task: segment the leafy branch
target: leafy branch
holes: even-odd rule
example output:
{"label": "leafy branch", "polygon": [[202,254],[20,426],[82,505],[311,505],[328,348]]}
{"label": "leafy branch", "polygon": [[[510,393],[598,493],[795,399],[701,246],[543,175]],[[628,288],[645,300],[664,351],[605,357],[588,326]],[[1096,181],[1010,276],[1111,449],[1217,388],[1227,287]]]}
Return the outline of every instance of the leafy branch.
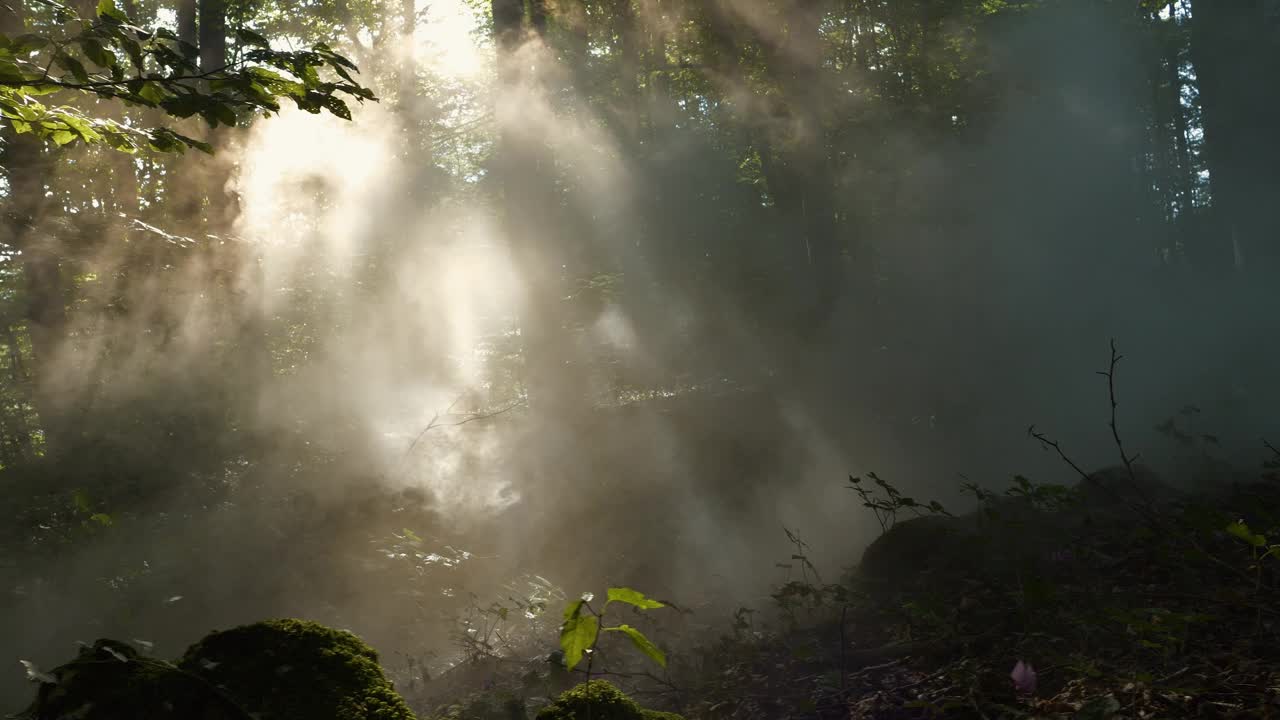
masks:
{"label": "leafy branch", "polygon": [[665,603],[652,599],[633,589],[624,587],[608,588],[606,601],[598,611],[591,606],[592,594],[586,594],[566,607],[560,633],[560,643],[567,669],[571,671],[586,657],[588,661],[586,671],[586,682],[590,682],[591,669],[602,632],[614,632],[624,634],[637,649],[665,669],[667,663],[665,653],[636,628],[627,624],[604,626],[605,615],[610,604],[618,602],[630,605],[638,610],[649,610],[667,607]]}
{"label": "leafy branch", "polygon": [[881,528],[882,532],[886,532],[896,524],[899,512],[908,512],[916,516],[933,515],[952,515],[938,501],[922,503],[909,496],[903,496],[895,487],[872,472],[866,475],[880,490],[884,497],[876,497],[876,491],[865,486],[861,477],[849,476],[849,488],[858,495],[864,506],[872,510]]}
{"label": "leafy branch", "polygon": [[0,35],[0,115],[19,133],[28,133],[59,146],[71,143],[102,144],[127,153],[145,149],[163,152],[180,152],[189,147],[212,153],[211,145],[165,127],[140,128],[113,120],[93,117],[69,105],[46,105],[37,98],[65,91],[161,110],[172,118],[200,117],[212,128],[238,125],[241,120],[258,113],[278,113],[285,98],[311,114],[326,111],[348,121],[353,116],[344,96],[360,102],[377,99],[371,90],[356,82],[357,66],[322,43],[303,51],[277,51],[264,36],[248,28],[233,29],[234,38],[249,50],[224,67],[201,70],[194,61],[198,50],[166,28],[146,29],[138,26],[110,0],[99,0],[95,18],[84,19],[71,8],[53,0],[37,0],[54,10],[56,21],[79,28],[59,39],[38,34]]}

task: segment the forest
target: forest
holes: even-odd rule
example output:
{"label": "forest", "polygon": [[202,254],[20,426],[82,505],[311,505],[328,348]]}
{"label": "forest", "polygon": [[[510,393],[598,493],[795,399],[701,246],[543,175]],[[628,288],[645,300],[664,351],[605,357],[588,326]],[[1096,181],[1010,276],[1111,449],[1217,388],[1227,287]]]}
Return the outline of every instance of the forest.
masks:
{"label": "forest", "polygon": [[1275,718],[1280,706],[1280,212],[1280,1],[1251,0],[0,0],[0,714],[25,720],[140,718],[230,720],[681,720]]}

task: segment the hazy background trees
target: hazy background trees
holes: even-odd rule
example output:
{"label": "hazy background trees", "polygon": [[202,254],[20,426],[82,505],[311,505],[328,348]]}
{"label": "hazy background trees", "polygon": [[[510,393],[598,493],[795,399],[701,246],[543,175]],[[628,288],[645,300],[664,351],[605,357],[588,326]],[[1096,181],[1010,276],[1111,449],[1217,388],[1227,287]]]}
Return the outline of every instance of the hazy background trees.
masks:
{"label": "hazy background trees", "polygon": [[[419,653],[442,642],[437,621],[466,606],[464,584],[487,589],[529,571],[576,591],[608,572],[674,597],[750,589],[756,564],[769,568],[784,523],[824,540],[829,564],[845,563],[867,535],[839,511],[844,473],[878,469],[905,487],[945,495],[958,471],[978,479],[1055,470],[1022,431],[1039,422],[1092,463],[1106,462],[1105,397],[1096,380],[1114,336],[1128,357],[1121,383],[1125,429],[1153,463],[1193,469],[1152,427],[1191,404],[1178,422],[1222,435],[1222,457],[1246,460],[1256,437],[1273,429],[1278,188],[1280,100],[1267,83],[1280,55],[1275,3],[937,0],[592,0],[453,2],[138,0],[120,5],[139,25],[171,27],[206,73],[246,51],[236,28],[250,27],[283,48],[324,42],[355,60],[382,102],[358,110],[352,123],[297,112],[210,130],[191,120],[177,126],[218,149],[215,157],[45,145],[3,127],[4,217],[0,271],[0,461],[11,513],[0,550],[4,635],[32,657],[93,633],[186,642],[214,626],[274,614],[300,614],[358,629],[389,652]],[[4,36],[60,31],[52,6],[33,1],[0,8]],[[164,119],[162,111],[67,95],[87,113],[142,127]]]}

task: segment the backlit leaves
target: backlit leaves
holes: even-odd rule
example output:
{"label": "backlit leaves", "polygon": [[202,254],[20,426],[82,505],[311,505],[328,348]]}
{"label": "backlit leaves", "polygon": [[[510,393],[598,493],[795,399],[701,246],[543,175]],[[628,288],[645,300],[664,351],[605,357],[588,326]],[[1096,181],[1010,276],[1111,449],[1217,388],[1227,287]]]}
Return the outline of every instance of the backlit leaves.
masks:
{"label": "backlit leaves", "polygon": [[1252,531],[1247,524],[1242,521],[1237,521],[1229,524],[1226,528],[1227,532],[1256,548],[1266,547],[1267,541],[1265,537]]}
{"label": "backlit leaves", "polygon": [[663,603],[649,598],[643,594],[630,588],[624,587],[608,588],[607,602],[621,602],[629,604],[641,609],[656,609],[666,607]]}
{"label": "backlit leaves", "polygon": [[268,39],[250,28],[237,28],[231,31],[241,47],[240,60],[227,68],[204,73],[196,66],[196,49],[165,28],[146,30],[135,25],[113,0],[99,0],[94,18],[81,18],[65,4],[40,0],[58,14],[60,21],[78,30],[57,39],[34,34],[0,37],[0,115],[20,133],[29,133],[59,146],[75,142],[101,144],[128,152],[146,149],[162,152],[179,152],[191,147],[208,152],[210,145],[165,128],[142,129],[90,116],[72,106],[43,104],[33,98],[56,93],[85,94],[161,110],[175,118],[201,117],[210,127],[235,126],[257,114],[277,113],[286,97],[301,109],[314,113],[325,111],[349,121],[353,114],[343,96],[376,101],[374,93],[354,80],[355,65],[323,44],[304,51],[273,51]]}
{"label": "backlit leaves", "polygon": [[566,608],[560,634],[560,646],[565,655],[566,667],[571,670],[580,663],[583,656],[594,644],[598,636],[599,624],[598,618],[588,612],[584,613],[586,601],[581,599],[573,602]]}
{"label": "backlit leaves", "polygon": [[666,658],[664,653],[637,629],[629,625],[624,624],[618,626],[605,628],[605,631],[620,632],[626,635],[638,649],[662,667],[666,668]]}
{"label": "backlit leaves", "polygon": [[560,645],[565,657],[566,666],[570,671],[581,661],[582,657],[594,647],[601,631],[621,633],[628,637],[634,646],[661,666],[666,667],[666,655],[639,630],[626,624],[601,628],[601,623],[609,605],[618,602],[630,605],[640,610],[656,609],[666,607],[664,603],[647,597],[643,593],[627,587],[608,588],[606,603],[598,615],[588,605],[594,596],[588,593],[566,606],[560,637]]}

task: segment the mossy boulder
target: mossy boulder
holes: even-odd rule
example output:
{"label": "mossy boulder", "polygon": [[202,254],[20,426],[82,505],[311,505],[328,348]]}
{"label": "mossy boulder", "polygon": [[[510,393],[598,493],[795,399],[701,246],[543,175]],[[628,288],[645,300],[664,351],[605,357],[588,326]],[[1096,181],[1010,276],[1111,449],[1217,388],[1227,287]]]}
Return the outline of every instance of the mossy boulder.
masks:
{"label": "mossy boulder", "polygon": [[965,574],[968,570],[975,570],[979,555],[980,538],[973,524],[965,518],[945,516],[926,516],[898,522],[865,549],[859,567],[859,574],[864,578],[896,585],[924,579],[937,579],[939,575]]}
{"label": "mossy boulder", "polygon": [[960,516],[931,515],[902,520],[870,544],[864,551],[858,571],[858,577],[898,589],[945,588],[965,579],[997,579],[1020,566],[1049,558],[1057,550],[1070,546],[1075,537],[1086,531],[1094,537],[1113,528],[1128,529],[1125,518],[1140,518],[1139,507],[1163,505],[1178,497],[1178,493],[1147,468],[1108,467],[1091,474],[1072,489],[1041,488],[1034,501],[1029,495],[994,496],[980,508]]}
{"label": "mossy boulder", "polygon": [[202,677],[231,696],[242,709],[265,720],[414,720],[414,715],[383,674],[376,652],[354,634],[291,618],[261,622],[211,634],[187,650],[178,667]]}
{"label": "mossy boulder", "polygon": [[680,715],[641,708],[635,701],[613,685],[603,680],[595,680],[577,686],[563,693],[551,704],[541,709],[536,716],[536,720],[684,720]]}
{"label": "mossy boulder", "polygon": [[122,642],[104,639],[82,649],[74,660],[49,671],[46,677],[57,682],[41,682],[35,701],[19,717],[28,720],[118,720],[123,717],[144,720],[249,720],[249,716],[223,693],[203,679],[183,671],[168,662],[142,656],[132,647]]}

